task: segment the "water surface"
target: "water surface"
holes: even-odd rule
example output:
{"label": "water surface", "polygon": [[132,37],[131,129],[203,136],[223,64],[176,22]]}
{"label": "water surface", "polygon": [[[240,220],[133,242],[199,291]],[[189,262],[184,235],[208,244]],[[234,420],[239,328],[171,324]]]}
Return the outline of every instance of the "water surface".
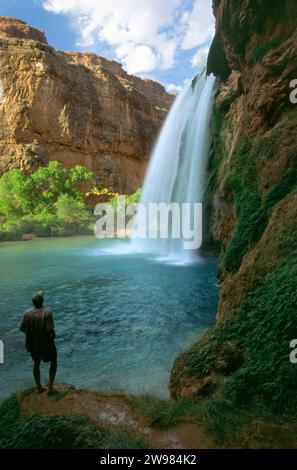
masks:
{"label": "water surface", "polygon": [[[0,366],[0,400],[17,391],[32,386],[30,355],[24,349],[24,335],[18,331],[17,325],[23,311],[31,306],[31,296],[34,291],[42,289],[46,295],[46,305],[51,308],[55,315],[59,367],[56,381],[71,383],[78,387],[91,387],[108,391],[124,391],[136,394],[147,393],[165,397],[169,395],[167,386],[173,362],[177,355],[191,345],[214,320],[218,296],[216,280],[217,261],[212,258],[200,258],[195,264],[180,266],[165,264],[147,256],[128,253],[124,257],[118,249],[120,241],[99,241],[91,236],[59,239],[45,239],[26,242],[0,243],[0,338],[5,344],[5,364]],[[47,366],[42,365],[43,380],[47,381]]]}

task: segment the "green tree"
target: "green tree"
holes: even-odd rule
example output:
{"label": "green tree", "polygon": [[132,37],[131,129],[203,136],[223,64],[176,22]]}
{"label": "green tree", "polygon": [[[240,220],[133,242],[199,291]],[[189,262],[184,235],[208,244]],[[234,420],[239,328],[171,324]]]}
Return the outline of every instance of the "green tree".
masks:
{"label": "green tree", "polygon": [[89,232],[92,220],[90,212],[84,202],[83,184],[93,179],[93,173],[79,165],[71,169],[67,169],[60,162],[52,161],[46,167],[41,167],[30,175],[18,169],[12,170],[0,177],[0,239],[4,240],[11,239],[19,239],[23,233],[32,232],[39,236],[64,235]]}
{"label": "green tree", "polygon": [[23,193],[23,188],[25,184],[26,178],[23,172],[17,169],[13,169],[3,175],[0,179],[0,214],[4,216],[11,217],[16,217],[22,215],[26,210],[26,198]]}
{"label": "green tree", "polygon": [[66,194],[61,194],[55,204],[57,217],[61,220],[68,224],[80,226],[90,221],[90,213],[83,202],[79,201],[73,197]]}
{"label": "green tree", "polygon": [[26,175],[23,171],[16,169],[9,171],[0,178],[0,214],[9,217],[16,217],[31,213],[37,213],[44,210],[54,212],[54,206],[61,194],[66,194],[77,200],[83,201],[84,194],[79,186],[83,183],[89,181],[93,178],[93,173],[83,167],[78,165],[72,169],[67,169],[60,163],[56,161],[52,161],[45,167],[41,167],[36,171],[30,175]]}

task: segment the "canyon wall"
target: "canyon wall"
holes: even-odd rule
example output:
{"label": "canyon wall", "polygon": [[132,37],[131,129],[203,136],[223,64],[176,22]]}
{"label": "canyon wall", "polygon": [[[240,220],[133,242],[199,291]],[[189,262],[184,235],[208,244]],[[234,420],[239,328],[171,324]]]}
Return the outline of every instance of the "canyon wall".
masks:
{"label": "canyon wall", "polygon": [[289,362],[290,340],[297,337],[296,317],[297,249],[297,106],[290,101],[290,82],[297,77],[297,5],[295,0],[246,0],[242,2],[231,0],[214,0],[213,7],[216,19],[216,32],[208,59],[208,72],[221,77],[215,103],[212,125],[212,150],[209,168],[209,180],[206,201],[210,215],[209,233],[205,244],[208,250],[216,250],[219,254],[220,298],[215,325],[198,343],[175,360],[169,387],[174,398],[190,397],[218,399],[224,397],[228,405],[242,403],[265,404],[268,409],[281,412],[296,404],[294,393],[297,383],[297,367]]}
{"label": "canyon wall", "polygon": [[117,62],[107,60],[92,53],[66,52],[57,51],[49,46],[43,32],[29,26],[24,22],[12,18],[0,17],[0,174],[12,168],[22,168],[26,171],[31,171],[51,160],[58,160],[68,167],[81,164],[94,172],[97,186],[104,187],[123,193],[131,193],[141,186],[151,150],[165,116],[173,100],[173,96],[167,93],[161,85],[151,80],[144,80],[127,74]]}

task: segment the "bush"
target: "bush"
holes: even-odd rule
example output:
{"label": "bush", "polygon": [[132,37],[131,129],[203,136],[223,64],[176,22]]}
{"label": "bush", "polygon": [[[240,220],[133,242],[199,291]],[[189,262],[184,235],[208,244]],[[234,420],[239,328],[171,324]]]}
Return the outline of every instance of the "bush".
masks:
{"label": "bush", "polygon": [[8,172],[0,178],[0,219],[1,223],[0,234],[0,240],[17,240],[25,233],[33,233],[37,236],[54,236],[91,233],[94,223],[94,218],[91,213],[91,209],[83,202],[84,194],[80,189],[81,184],[93,178],[93,174],[80,165],[70,170],[65,168],[59,162],[51,161],[47,167],[42,167],[30,175],[26,175],[20,170],[15,169]]}
{"label": "bush", "polygon": [[[60,162],[52,161],[46,167],[42,167],[30,175],[26,175],[22,170],[14,169],[4,174],[0,179],[0,241],[13,240],[20,240],[23,233],[33,233],[37,236],[44,237],[92,234],[95,222],[95,218],[91,208],[84,201],[85,195],[80,188],[83,183],[93,179],[93,174],[81,165],[71,169],[66,169]],[[117,194],[111,192],[106,188],[93,188],[92,192],[99,195],[110,194],[114,198],[110,201],[116,211]],[[141,191],[140,187],[135,193],[126,197],[126,204],[139,201]]]}
{"label": "bush", "polygon": [[83,200],[83,194],[80,189],[80,183],[90,181],[94,175],[82,166],[77,166],[71,170],[67,169],[60,163],[56,161],[52,161],[45,167],[41,167],[36,171],[30,175],[26,175],[22,170],[14,169],[4,174],[0,179],[0,215],[10,218],[18,218],[22,216],[43,211],[52,212],[54,206],[61,194],[65,194],[77,200]]}
{"label": "bush", "polygon": [[66,194],[61,194],[55,204],[56,214],[59,220],[63,221],[67,224],[79,227],[80,226],[84,226],[90,222],[90,213],[87,208],[85,204],[70,196]]}

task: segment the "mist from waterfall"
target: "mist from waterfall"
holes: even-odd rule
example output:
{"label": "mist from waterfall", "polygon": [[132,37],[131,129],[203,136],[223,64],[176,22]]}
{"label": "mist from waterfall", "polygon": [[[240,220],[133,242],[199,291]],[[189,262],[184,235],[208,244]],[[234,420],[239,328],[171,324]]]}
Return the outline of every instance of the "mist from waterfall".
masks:
{"label": "mist from waterfall", "polygon": [[[166,119],[152,154],[145,179],[140,202],[147,208],[150,203],[163,203],[167,204],[174,203],[202,203],[203,197],[205,191],[207,164],[209,149],[209,140],[210,122],[216,85],[216,80],[213,75],[207,76],[205,70],[201,75],[194,78],[177,97]],[[197,254],[194,250],[184,249],[184,237],[176,238],[171,237],[165,238],[140,238],[136,236],[132,241],[134,251],[159,254],[162,258],[178,262],[186,262],[195,258]],[[143,218],[139,213],[134,220],[135,232],[143,222]]]}

